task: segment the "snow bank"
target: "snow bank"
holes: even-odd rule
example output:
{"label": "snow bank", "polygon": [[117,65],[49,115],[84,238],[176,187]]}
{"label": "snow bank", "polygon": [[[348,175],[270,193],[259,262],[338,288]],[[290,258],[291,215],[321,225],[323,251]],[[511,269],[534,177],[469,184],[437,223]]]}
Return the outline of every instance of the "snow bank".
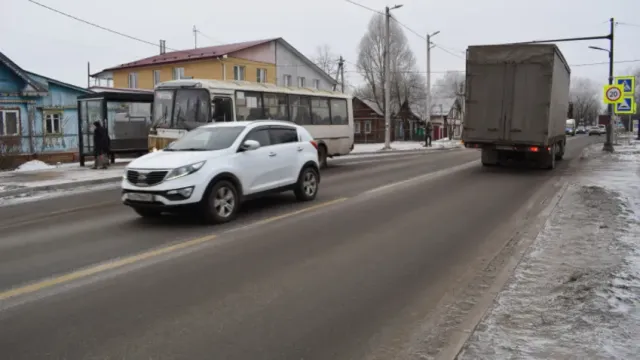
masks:
{"label": "snow bank", "polygon": [[491,308],[469,339],[458,359],[495,359],[499,358],[552,359],[562,358],[583,359],[609,358],[632,359],[640,353],[640,276],[640,143],[617,147],[615,154],[605,154],[590,150],[582,171],[568,189],[540,234]]}
{"label": "snow bank", "polygon": [[354,148],[351,153],[352,154],[372,153],[390,151],[410,151],[423,150],[437,148],[450,148],[463,147],[463,146],[460,140],[456,140],[440,139],[442,140],[433,141],[431,148],[424,147],[424,142],[408,141],[400,141],[390,142],[391,150],[383,150],[384,143],[359,144],[355,144]]}
{"label": "snow bank", "polygon": [[42,161],[38,160],[32,160],[20,165],[17,169],[13,170],[19,172],[24,171],[28,171],[45,170],[55,168],[55,166],[50,165]]}

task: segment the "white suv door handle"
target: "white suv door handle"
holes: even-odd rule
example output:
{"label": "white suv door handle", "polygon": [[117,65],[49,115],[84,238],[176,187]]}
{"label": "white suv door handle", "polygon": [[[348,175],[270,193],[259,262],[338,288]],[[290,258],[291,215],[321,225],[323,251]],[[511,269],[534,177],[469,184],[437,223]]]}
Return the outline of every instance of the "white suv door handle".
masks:
{"label": "white suv door handle", "polygon": [[273,152],[271,152],[270,154],[269,152],[269,157],[275,157],[277,154]]}
{"label": "white suv door handle", "polygon": [[299,152],[303,151],[303,148],[302,147],[298,147],[297,150]]}

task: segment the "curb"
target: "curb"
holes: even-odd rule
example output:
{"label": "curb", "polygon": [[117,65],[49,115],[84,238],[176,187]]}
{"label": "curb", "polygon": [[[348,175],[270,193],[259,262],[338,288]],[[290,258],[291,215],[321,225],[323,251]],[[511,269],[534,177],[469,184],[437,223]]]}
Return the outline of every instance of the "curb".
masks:
{"label": "curb", "polygon": [[425,148],[421,149],[401,150],[380,150],[372,152],[350,153],[344,156],[361,156],[371,155],[394,154],[418,153],[428,152],[432,152],[448,150],[461,149],[464,147],[452,147],[450,148]]}
{"label": "curb", "polygon": [[62,183],[58,184],[28,187],[16,189],[0,192],[0,199],[2,198],[19,195],[32,192],[39,191],[63,190],[78,187],[94,185],[98,185],[112,183],[117,183],[122,180],[122,175],[115,177],[113,176],[99,179],[95,179],[83,181],[78,181]]}

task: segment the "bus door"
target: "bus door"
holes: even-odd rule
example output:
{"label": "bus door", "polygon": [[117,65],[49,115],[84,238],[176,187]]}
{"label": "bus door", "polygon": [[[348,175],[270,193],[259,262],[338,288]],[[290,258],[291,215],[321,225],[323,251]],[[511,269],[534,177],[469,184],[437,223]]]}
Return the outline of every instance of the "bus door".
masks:
{"label": "bus door", "polygon": [[234,112],[234,107],[233,100],[232,96],[225,94],[214,94],[214,97],[212,101],[212,122],[228,122],[235,121]]}

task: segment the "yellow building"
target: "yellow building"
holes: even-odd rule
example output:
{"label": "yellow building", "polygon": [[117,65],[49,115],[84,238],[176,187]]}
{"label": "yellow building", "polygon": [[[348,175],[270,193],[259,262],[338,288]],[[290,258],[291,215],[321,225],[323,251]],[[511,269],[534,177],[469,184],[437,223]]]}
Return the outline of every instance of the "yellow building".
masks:
{"label": "yellow building", "polygon": [[324,89],[332,89],[337,82],[318,67],[310,60],[281,38],[269,39],[178,51],[164,52],[161,46],[161,54],[106,69],[91,76],[97,79],[110,81],[113,87],[120,88],[152,89],[160,82],[176,79],[193,78],[224,80],[241,80],[270,83],[285,86],[294,86]]}

